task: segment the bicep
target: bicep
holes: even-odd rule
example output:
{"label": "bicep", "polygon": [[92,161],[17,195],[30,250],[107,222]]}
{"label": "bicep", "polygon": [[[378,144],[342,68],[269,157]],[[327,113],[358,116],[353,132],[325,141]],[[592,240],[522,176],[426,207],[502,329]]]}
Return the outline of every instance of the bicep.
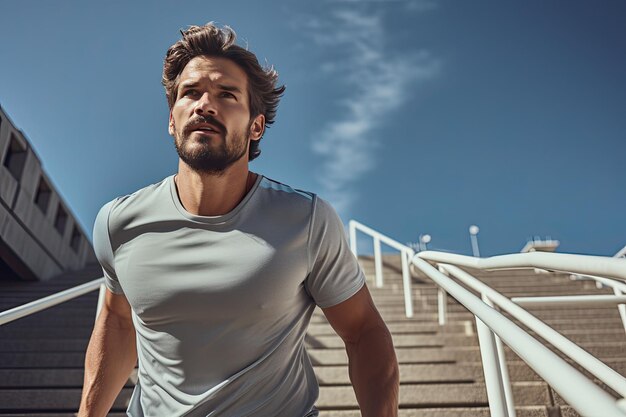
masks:
{"label": "bicep", "polygon": [[329,323],[345,343],[356,343],[362,334],[373,328],[382,326],[386,327],[384,322],[376,308],[366,285],[364,285],[358,292],[348,299],[334,306],[322,309]]}

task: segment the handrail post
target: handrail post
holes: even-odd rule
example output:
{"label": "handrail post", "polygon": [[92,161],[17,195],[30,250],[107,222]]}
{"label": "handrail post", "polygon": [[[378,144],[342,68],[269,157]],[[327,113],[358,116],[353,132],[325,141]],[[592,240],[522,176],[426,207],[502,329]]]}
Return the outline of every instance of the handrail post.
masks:
{"label": "handrail post", "polygon": [[409,265],[409,257],[412,258],[413,254],[411,250],[405,249],[401,251],[402,268],[403,282],[405,301],[405,309],[407,318],[413,317],[413,309],[411,289],[411,279]]}
{"label": "handrail post", "polygon": [[380,239],[377,235],[374,239],[374,255],[375,269],[376,287],[379,288],[383,287],[383,270],[382,266],[381,245]]}
{"label": "handrail post", "polygon": [[[513,395],[509,376],[504,347],[499,336],[492,332],[494,337],[498,360],[502,386],[504,391],[506,405],[509,417],[516,417],[516,414]],[[497,310],[494,304],[487,296],[483,294],[482,298],[485,303],[491,307]]]}
{"label": "handrail post", "polygon": [[349,220],[349,232],[350,246],[351,250],[354,255],[354,256],[358,258],[357,250],[356,229],[356,224],[353,220]]}
{"label": "handrail post", "polygon": [[[626,305],[624,304],[618,304],[618,309],[623,325],[626,331]],[[623,293],[620,289],[614,287],[613,289],[616,296],[620,296],[624,294]]]}
{"label": "handrail post", "polygon": [[439,287],[438,292],[438,321],[439,325],[445,325],[447,322],[447,292]]}
{"label": "handrail post", "polygon": [[[445,325],[447,322],[447,292],[442,288],[438,285],[438,325]],[[439,271],[445,275],[449,276],[447,272],[444,268],[439,267]]]}
{"label": "handrail post", "polygon": [[501,370],[499,364],[496,344],[495,339],[495,335],[488,326],[483,323],[476,315],[475,317],[480,351],[482,360],[485,383],[491,417],[509,417],[506,401],[506,393],[503,384]]}
{"label": "handrail post", "polygon": [[105,284],[100,284],[99,291],[95,320],[96,318],[96,321],[102,309],[105,300],[106,288]]}

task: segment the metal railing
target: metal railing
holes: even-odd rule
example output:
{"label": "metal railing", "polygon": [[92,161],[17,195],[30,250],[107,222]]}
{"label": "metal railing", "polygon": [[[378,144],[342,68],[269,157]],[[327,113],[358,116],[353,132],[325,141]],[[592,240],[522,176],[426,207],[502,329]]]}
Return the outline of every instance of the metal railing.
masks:
{"label": "metal railing", "polygon": [[[409,262],[436,283],[439,288],[439,318],[445,320],[446,294],[450,294],[475,316],[491,417],[516,417],[515,409],[502,341],[506,344],[542,378],[560,394],[562,398],[583,416],[626,416],[626,379],[618,373],[504,296],[453,264],[475,268],[500,269],[535,268],[621,277],[626,273],[626,261],[607,258],[575,255],[531,253],[510,255],[484,259],[431,251],[425,251],[413,255]],[[622,397],[618,401],[596,385],[584,375],[498,311],[498,307],[506,311],[599,379]],[[360,230],[373,238],[382,242],[393,241],[396,249],[400,250],[404,257],[411,249],[358,222],[350,221],[350,239],[353,252],[357,255],[356,230]],[[580,301],[579,297],[551,299],[543,297],[517,297],[521,304],[534,304],[540,298],[541,303],[568,303]],[[624,303],[623,295],[605,297],[591,296],[584,302],[597,303]],[[454,280],[456,279],[481,294],[481,299]],[[374,251],[374,262],[382,264],[380,250]],[[376,282],[382,283],[384,278],[376,276]],[[437,269],[430,262],[438,264]]]}
{"label": "metal railing", "polygon": [[569,273],[589,279],[613,289],[614,295],[592,295],[545,297],[516,297],[511,300],[520,305],[548,305],[555,304],[564,305],[601,304],[616,305],[626,332],[626,296],[626,284],[620,280],[605,278],[610,277],[621,279],[626,279],[626,259],[612,257],[551,253],[532,252],[497,256],[486,258],[478,258],[455,254],[430,251],[420,252],[419,256],[430,261],[484,270],[520,269],[531,268]]}
{"label": "metal railing", "polygon": [[[622,296],[626,291],[626,286],[621,282],[617,283],[613,280],[608,280],[602,277],[579,274],[572,274],[569,278],[576,280],[594,280],[597,288],[601,289],[605,286],[612,287],[615,296]],[[626,331],[626,304],[618,304],[618,310]],[[626,246],[625,246],[612,257],[622,259],[626,258]]]}
{"label": "metal railing", "polygon": [[78,297],[95,290],[100,289],[98,302],[96,310],[96,319],[101,309],[104,298],[105,290],[104,277],[80,285],[51,295],[5,311],[0,312],[0,325],[6,324],[13,321],[30,315],[57,305]]}
{"label": "metal railing", "polygon": [[354,220],[350,220],[349,225],[350,247],[356,258],[358,252],[356,235],[357,230],[372,237],[374,246],[375,280],[375,284],[377,288],[383,287],[383,268],[381,252],[381,242],[401,252],[400,253],[402,269],[404,298],[405,302],[405,309],[406,317],[413,317],[413,306],[411,290],[411,278],[410,274],[409,261],[415,253],[413,249],[394,240]]}

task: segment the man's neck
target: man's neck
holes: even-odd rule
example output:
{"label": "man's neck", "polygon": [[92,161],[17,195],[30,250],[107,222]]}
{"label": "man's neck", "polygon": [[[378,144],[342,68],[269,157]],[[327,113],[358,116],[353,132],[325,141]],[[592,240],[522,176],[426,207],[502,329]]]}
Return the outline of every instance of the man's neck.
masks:
{"label": "man's neck", "polygon": [[191,169],[180,160],[178,173],[174,178],[179,198],[184,208],[191,214],[205,216],[214,216],[227,214],[239,204],[250,190],[256,181],[257,174],[249,172],[247,161],[237,162],[230,167],[221,175],[212,175],[199,173]]}

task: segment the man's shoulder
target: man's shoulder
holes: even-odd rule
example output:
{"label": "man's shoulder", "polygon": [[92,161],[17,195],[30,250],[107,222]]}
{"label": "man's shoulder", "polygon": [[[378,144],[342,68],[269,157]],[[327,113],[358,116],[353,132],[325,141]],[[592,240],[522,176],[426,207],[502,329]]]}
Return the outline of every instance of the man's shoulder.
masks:
{"label": "man's shoulder", "polygon": [[129,194],[118,196],[106,204],[111,204],[111,212],[117,214],[123,212],[128,212],[129,209],[140,210],[146,208],[153,207],[151,205],[155,199],[159,198],[160,191],[168,191],[163,188],[167,186],[170,175],[158,182],[150,184]]}
{"label": "man's shoulder", "polygon": [[301,199],[311,201],[315,200],[317,196],[315,193],[307,191],[292,187],[282,182],[270,178],[266,176],[263,176],[260,186],[263,189],[267,191],[274,192],[279,195],[284,195],[284,196],[296,199]]}
{"label": "man's shoulder", "polygon": [[255,196],[253,210],[264,213],[279,221],[299,219],[308,221],[314,213],[318,198],[316,194],[312,192],[293,187],[287,184],[277,180],[263,176]]}
{"label": "man's shoulder", "polygon": [[162,203],[165,193],[169,192],[167,185],[169,177],[167,177],[162,180],[139,189],[129,194],[119,196],[111,200],[103,205],[98,216],[105,218],[111,237],[115,236],[119,231],[140,220],[152,217],[150,214],[155,214],[164,207]]}
{"label": "man's shoulder", "polygon": [[307,211],[308,215],[316,217],[320,222],[325,223],[327,218],[334,218],[338,217],[336,210],[329,202],[321,197],[316,193],[292,187],[282,182],[263,176],[260,186],[268,197],[266,201],[274,207],[283,205],[289,210],[300,208]]}

